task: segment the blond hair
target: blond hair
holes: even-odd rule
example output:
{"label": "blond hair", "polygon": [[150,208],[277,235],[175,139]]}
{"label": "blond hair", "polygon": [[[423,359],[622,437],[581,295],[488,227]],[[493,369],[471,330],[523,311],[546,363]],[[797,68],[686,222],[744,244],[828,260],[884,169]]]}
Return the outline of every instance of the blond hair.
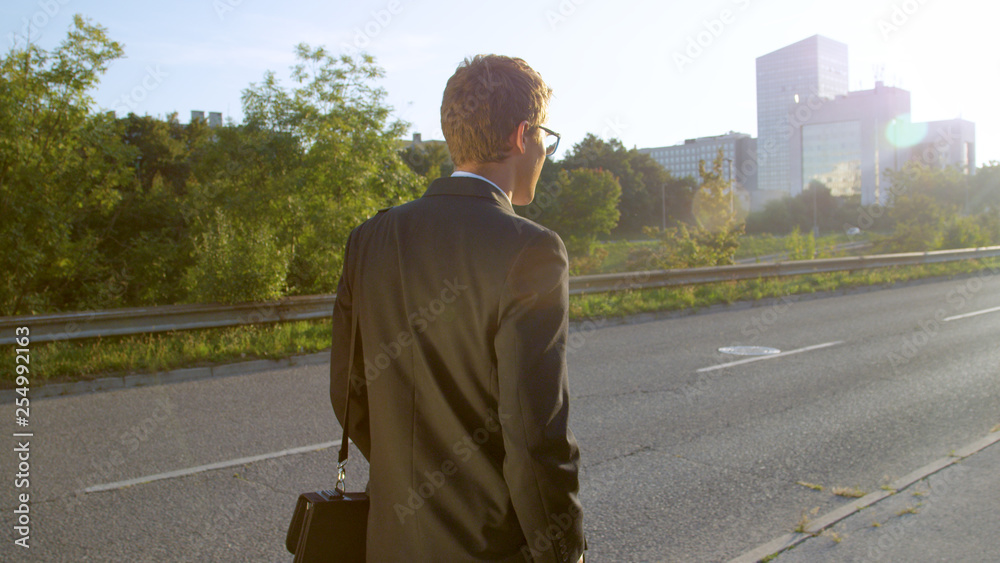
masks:
{"label": "blond hair", "polygon": [[469,163],[501,162],[510,149],[508,138],[521,121],[526,121],[531,125],[541,125],[545,120],[552,91],[537,73],[521,59],[497,55],[479,55],[464,61],[449,80],[445,89],[441,109],[442,129],[454,164],[458,166]]}

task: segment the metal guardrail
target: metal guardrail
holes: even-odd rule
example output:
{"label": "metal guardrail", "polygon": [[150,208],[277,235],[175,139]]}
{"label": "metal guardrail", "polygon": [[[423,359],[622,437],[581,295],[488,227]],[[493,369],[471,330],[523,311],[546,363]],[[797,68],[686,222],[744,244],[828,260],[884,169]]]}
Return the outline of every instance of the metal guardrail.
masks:
{"label": "metal guardrail", "polygon": [[[751,257],[736,260],[736,264],[753,264],[763,262],[770,262],[787,260],[789,253],[787,252],[778,253],[761,256]],[[866,241],[851,242],[838,244],[832,247],[833,251],[838,252],[863,250],[871,247],[873,243]]]}
{"label": "metal guardrail", "polygon": [[[30,339],[33,343],[148,333],[325,318],[332,314],[335,294],[289,297],[279,301],[233,305],[203,304],[163,306],[11,317],[0,317],[0,344],[14,344],[16,326],[30,327]],[[1000,257],[1000,246],[981,248],[780,262],[669,270],[644,271],[570,277],[568,292],[572,295],[711,283],[845,271]]]}

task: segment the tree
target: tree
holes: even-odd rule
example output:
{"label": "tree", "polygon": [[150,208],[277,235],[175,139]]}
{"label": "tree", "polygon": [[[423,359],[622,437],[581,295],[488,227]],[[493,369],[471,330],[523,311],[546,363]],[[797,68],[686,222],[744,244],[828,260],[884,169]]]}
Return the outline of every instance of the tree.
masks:
{"label": "tree", "polygon": [[887,171],[892,183],[890,192],[893,196],[887,216],[892,232],[876,241],[880,250],[902,252],[985,246],[1000,243],[1000,187],[995,164],[984,166],[974,176],[967,176],[954,168],[938,169],[925,166],[917,162],[909,162],[898,171]]}
{"label": "tree", "polygon": [[93,103],[88,94],[112,61],[122,56],[122,46],[106,37],[106,29],[92,24],[77,15],[65,41],[55,51],[47,52],[32,44],[10,50],[0,62],[0,128],[5,132],[0,139],[0,206],[4,211],[0,235],[8,243],[0,257],[0,315],[28,314],[53,310],[69,300],[88,305],[99,303],[103,295],[96,289],[110,272],[96,250],[105,235],[92,218],[109,219],[121,198],[121,187],[131,179],[130,152],[121,145],[114,118],[89,113]]}
{"label": "tree", "polygon": [[455,170],[446,143],[439,141],[429,141],[431,142],[413,143],[400,152],[400,156],[412,171],[423,178],[426,186],[435,179],[448,176]]}
{"label": "tree", "polygon": [[122,198],[109,219],[93,216],[94,228],[103,228],[105,235],[99,243],[99,252],[118,282],[117,297],[100,308],[128,306],[172,304],[185,299],[185,291],[179,280],[183,272],[191,265],[194,248],[189,223],[191,198],[189,192],[194,181],[195,161],[212,145],[213,135],[204,121],[196,121],[188,125],[179,124],[176,114],[168,115],[166,120],[131,114],[116,121],[122,145],[129,153],[130,180],[119,188]]}
{"label": "tree", "polygon": [[820,182],[813,179],[805,190],[796,196],[769,202],[764,209],[750,214],[747,218],[746,231],[751,234],[760,234],[767,233],[780,235],[789,234],[796,230],[803,232],[812,232],[815,219],[821,232],[826,231],[839,231],[845,224],[852,225],[857,222],[860,208],[860,196],[851,196],[840,198],[832,196],[830,189]]}
{"label": "tree", "polygon": [[744,224],[739,219],[729,191],[730,184],[722,175],[723,153],[721,149],[710,167],[706,167],[704,160],[698,165],[702,184],[695,190],[691,207],[694,224],[680,222],[666,229],[647,227],[645,231],[647,235],[659,239],[661,244],[656,247],[643,247],[628,258],[630,268],[647,269],[658,268],[663,269],[726,265],[733,263],[735,253],[739,246],[739,238],[744,234]]}
{"label": "tree", "polygon": [[541,194],[536,188],[536,202],[524,209],[526,217],[535,218],[544,225],[557,232],[563,240],[571,256],[579,257],[589,255],[599,234],[608,234],[616,225],[619,218],[618,204],[622,188],[609,170],[576,169],[571,171],[560,170],[555,183],[547,185]]}
{"label": "tree", "polygon": [[677,178],[659,164],[648,154],[640,153],[634,149],[630,151],[632,168],[642,179],[645,188],[645,197],[636,200],[632,205],[640,208],[632,211],[635,219],[631,228],[650,226],[663,224],[665,214],[666,226],[675,225],[680,222],[693,223],[692,204],[697,185],[693,178]]}
{"label": "tree", "polygon": [[692,203],[692,214],[698,227],[708,231],[730,230],[737,222],[734,196],[731,192],[729,181],[724,178],[722,170],[724,154],[721,148],[710,167],[706,166],[704,159],[699,162],[699,172],[701,183],[695,192]]}
{"label": "tree", "polygon": [[972,177],[968,179],[969,185],[969,204],[966,211],[1000,211],[1000,162],[992,161],[980,167]]}
{"label": "tree", "polygon": [[216,217],[211,230],[202,233],[195,245],[195,263],[186,273],[185,285],[193,301],[202,302],[237,303],[278,299],[285,293],[288,268],[289,249],[280,247],[270,225],[230,218],[222,209],[216,209]]}
{"label": "tree", "polygon": [[[259,225],[275,237],[258,240],[263,248],[275,248],[282,256],[274,258],[287,264],[287,286],[290,293],[324,293],[334,291],[341,270],[343,249],[350,231],[379,208],[412,199],[420,194],[423,182],[400,160],[396,140],[406,131],[406,123],[388,120],[391,109],[384,104],[385,92],[370,83],[384,75],[369,55],[334,57],[323,48],[300,44],[295,51],[299,62],[293,68],[294,88],[284,88],[270,71],[259,84],[253,84],[243,92],[244,125],[221,133],[220,152],[236,156],[235,166],[201,174],[199,190],[207,203],[197,211],[195,237],[219,237],[221,245],[237,239],[223,237],[214,208],[222,206],[235,225]],[[216,279],[221,265],[203,259],[188,279]]]}
{"label": "tree", "polygon": [[[892,199],[917,194],[923,195],[944,206],[959,209],[965,209],[968,194],[967,189],[967,176],[954,167],[950,167],[942,169],[925,165],[917,161],[910,161],[897,170],[886,169],[886,175],[891,185],[889,191]],[[895,202],[889,201],[890,207]]]}
{"label": "tree", "polygon": [[892,234],[878,242],[879,250],[887,252],[901,252],[935,250],[941,247],[944,236],[943,227],[949,214],[954,213],[954,209],[947,209],[928,196],[920,193],[915,193],[897,197],[889,213],[895,224],[895,228]]}
{"label": "tree", "polygon": [[668,214],[672,221],[685,220],[689,215],[689,208],[683,207],[688,203],[684,196],[690,194],[690,182],[674,178],[648,155],[640,153],[635,149],[627,150],[617,138],[606,142],[593,134],[588,134],[583,140],[575,145],[558,165],[567,170],[583,168],[608,170],[618,179],[622,190],[619,206],[620,222],[615,231],[620,234],[635,234],[648,225],[657,225],[661,224],[663,188],[669,193],[668,204]]}

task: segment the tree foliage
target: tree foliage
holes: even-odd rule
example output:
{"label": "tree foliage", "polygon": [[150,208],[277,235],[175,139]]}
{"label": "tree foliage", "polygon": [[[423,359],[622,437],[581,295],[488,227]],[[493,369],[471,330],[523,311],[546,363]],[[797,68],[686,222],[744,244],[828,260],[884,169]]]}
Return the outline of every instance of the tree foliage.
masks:
{"label": "tree foliage", "polygon": [[941,169],[931,168],[912,161],[897,171],[890,171],[892,204],[887,213],[887,222],[891,229],[890,233],[876,238],[877,250],[891,252],[923,251],[995,245],[1000,243],[1000,169],[995,162],[980,168],[975,176],[968,176],[953,168]]}
{"label": "tree foliage", "polygon": [[450,176],[454,170],[454,165],[452,161],[446,143],[439,141],[428,141],[430,142],[413,143],[399,152],[402,159],[412,171],[424,179],[424,185],[427,186],[437,178]]}
{"label": "tree foliage", "polygon": [[242,132],[251,145],[240,150],[244,157],[233,172],[213,179],[222,189],[211,190],[216,199],[223,198],[239,215],[268,225],[276,235],[278,248],[289,248],[288,284],[292,293],[321,293],[334,291],[342,263],[342,251],[350,230],[380,208],[418,197],[422,183],[400,159],[396,147],[398,138],[406,131],[406,123],[390,120],[390,108],[384,104],[385,91],[370,84],[384,74],[369,55],[336,57],[322,48],[301,44],[295,49],[299,62],[293,68],[294,88],[281,87],[273,73],[267,73],[262,82],[243,91],[245,122]]}
{"label": "tree foliage", "polygon": [[289,294],[334,292],[342,261],[342,248],[351,229],[379,208],[418,196],[423,184],[398,157],[397,142],[407,125],[391,119],[383,90],[372,85],[383,74],[371,57],[333,56],[324,49],[298,45],[291,87],[280,85],[272,72],[243,92],[245,123],[210,128],[203,120],[181,125],[173,114],[164,119],[132,115],[122,117],[94,112],[89,94],[111,62],[124,54],[121,46],[107,37],[104,29],[77,16],[64,44],[50,53],[32,45],[10,50],[0,64],[0,194],[6,216],[0,230],[11,243],[0,256],[0,315],[201,301],[253,301]]}
{"label": "tree foliage", "polygon": [[856,224],[860,205],[860,196],[839,199],[833,197],[830,189],[820,182],[813,180],[804,191],[796,196],[768,202],[763,210],[752,213],[748,216],[746,229],[749,234],[773,234],[780,235],[792,233],[793,231],[812,232],[815,222],[821,232],[839,231],[846,224]]}
{"label": "tree foliage", "polygon": [[661,242],[658,246],[640,248],[629,257],[630,269],[668,269],[726,265],[734,263],[734,257],[744,230],[744,224],[739,218],[736,206],[730,195],[730,184],[722,175],[723,154],[721,150],[709,167],[703,161],[699,163],[700,186],[694,190],[691,209],[694,223],[678,222],[675,226],[664,229],[647,227],[645,233]]}
{"label": "tree foliage", "polygon": [[618,204],[621,193],[619,182],[611,172],[606,170],[576,169],[571,171],[560,170],[555,182],[542,186],[542,190],[536,189],[535,201],[528,210],[527,217],[533,216],[532,209],[540,211],[535,214],[541,223],[557,232],[563,240],[571,256],[584,256],[589,255],[599,234],[608,234],[617,224],[619,217]]}
{"label": "tree foliage", "polygon": [[31,44],[11,49],[0,63],[0,159],[0,207],[4,212],[0,235],[7,244],[0,258],[3,279],[0,285],[0,316],[31,312],[59,302],[94,304],[101,303],[100,285],[111,273],[96,255],[105,232],[95,225],[94,217],[109,220],[122,197],[121,190],[129,175],[117,164],[128,157],[128,149],[118,142],[119,130],[114,120],[104,115],[92,115],[89,91],[112,61],[122,56],[122,46],[108,39],[103,28],[76,16],[66,40],[51,53]]}
{"label": "tree foliage", "polygon": [[570,170],[582,168],[609,170],[618,180],[622,191],[619,206],[620,220],[614,234],[635,234],[641,232],[642,227],[661,224],[664,196],[667,202],[667,216],[670,223],[688,220],[690,215],[690,198],[693,194],[693,183],[687,180],[675,178],[647,154],[639,153],[636,149],[627,150],[617,138],[606,141],[589,133],[583,140],[576,144],[559,163],[560,168]]}

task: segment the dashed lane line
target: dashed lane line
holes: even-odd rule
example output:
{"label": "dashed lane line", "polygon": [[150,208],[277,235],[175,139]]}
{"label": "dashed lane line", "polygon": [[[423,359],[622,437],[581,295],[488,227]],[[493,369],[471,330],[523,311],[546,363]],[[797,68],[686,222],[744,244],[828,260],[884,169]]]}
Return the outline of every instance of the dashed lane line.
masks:
{"label": "dashed lane line", "polygon": [[996,312],[1000,312],[1000,307],[996,307],[992,308],[968,313],[949,317],[943,319],[944,322],[947,322],[976,316],[984,314]]}
{"label": "dashed lane line", "polygon": [[114,490],[145,483],[161,480],[181,477],[203,472],[251,463],[264,460],[340,446],[341,440],[328,442],[293,448],[280,451],[223,461],[141,477],[111,483],[95,485],[83,489],[83,493],[89,493]]}
{"label": "dashed lane line", "polygon": [[826,348],[838,345],[843,343],[843,341],[834,341],[779,353],[763,356],[759,356],[711,366],[698,369],[697,372],[702,373],[726,368],[749,363],[759,361],[769,360],[795,354]]}

